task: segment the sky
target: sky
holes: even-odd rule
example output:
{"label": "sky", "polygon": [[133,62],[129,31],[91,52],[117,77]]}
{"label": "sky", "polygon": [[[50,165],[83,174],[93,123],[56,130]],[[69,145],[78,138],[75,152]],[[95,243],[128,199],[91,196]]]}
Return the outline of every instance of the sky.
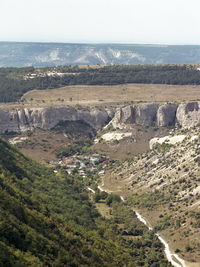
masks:
{"label": "sky", "polygon": [[200,44],[200,0],[0,0],[0,41],[56,42],[85,43],[122,43],[145,44]]}

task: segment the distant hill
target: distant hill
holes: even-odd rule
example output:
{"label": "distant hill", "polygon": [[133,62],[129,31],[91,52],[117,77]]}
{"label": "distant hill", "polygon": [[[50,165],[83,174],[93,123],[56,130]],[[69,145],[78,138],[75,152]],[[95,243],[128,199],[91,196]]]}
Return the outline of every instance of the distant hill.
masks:
{"label": "distant hill", "polygon": [[103,65],[110,64],[172,64],[195,63],[200,63],[200,46],[194,45],[145,45],[137,44],[139,45],[125,44],[81,44],[59,43],[27,43],[5,42],[0,42],[0,67],[14,67],[37,66],[43,67],[47,66],[68,65],[94,65],[99,64]]}

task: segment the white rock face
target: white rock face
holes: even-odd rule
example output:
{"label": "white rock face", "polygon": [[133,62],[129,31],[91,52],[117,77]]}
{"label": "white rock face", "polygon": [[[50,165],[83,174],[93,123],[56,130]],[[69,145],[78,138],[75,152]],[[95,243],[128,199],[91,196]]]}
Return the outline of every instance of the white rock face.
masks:
{"label": "white rock face", "polygon": [[127,107],[120,108],[115,112],[114,117],[112,121],[113,126],[121,128],[120,125],[123,124],[135,124],[136,122],[135,114],[136,112],[135,106],[125,106]]}
{"label": "white rock face", "polygon": [[163,127],[179,125],[184,128],[192,127],[200,124],[200,102],[190,102],[188,103],[182,104],[168,103],[159,105],[157,104],[141,104],[130,106],[125,107],[118,109],[112,121],[113,126],[115,127],[124,128],[120,125],[130,125],[153,126],[159,126]]}
{"label": "white rock face", "polygon": [[166,104],[159,106],[157,113],[157,125],[160,126],[171,126],[175,124],[176,113],[178,105],[177,104],[169,103],[170,104]]}
{"label": "white rock face", "polygon": [[177,122],[180,125],[185,128],[188,128],[193,127],[200,124],[200,102],[191,102],[184,104],[180,104],[178,107],[176,116]]}
{"label": "white rock face", "polygon": [[116,110],[112,109],[94,108],[81,108],[77,109],[69,106],[57,107],[33,108],[28,109],[28,108],[12,110],[10,111],[0,110],[0,133],[13,132],[17,133],[29,130],[33,130],[35,128],[51,129],[57,125],[61,121],[76,121],[80,120],[86,122],[92,127],[97,130],[104,126],[112,119],[111,123],[116,127],[123,128],[127,125],[156,126],[174,126],[177,124],[185,128],[192,127],[200,124],[200,102],[189,102],[189,103],[177,105],[173,103],[169,104],[144,104],[130,105]]}
{"label": "white rock face", "polygon": [[110,118],[110,117],[107,111],[105,110],[92,109],[93,110],[87,111],[81,111],[83,110],[78,111],[78,120],[82,120],[89,124],[91,126],[95,129],[97,130],[101,128],[109,122]]}
{"label": "white rock face", "polygon": [[57,125],[61,121],[77,121],[81,120],[89,124],[93,128],[97,130],[104,126],[109,122],[110,118],[108,111],[96,109],[78,110],[74,108],[70,107],[49,107],[47,108],[39,108],[25,109],[9,111],[0,110],[0,133],[13,132],[17,133],[29,130],[33,130],[34,128],[51,129]]}
{"label": "white rock face", "polygon": [[12,111],[9,112],[9,111],[0,110],[0,132],[6,133],[7,132],[20,132],[18,121],[18,114],[16,110]]}
{"label": "white rock face", "polygon": [[152,149],[155,144],[162,144],[164,143],[169,144],[173,144],[173,145],[179,142],[181,142],[185,139],[186,135],[177,135],[175,136],[167,136],[159,138],[152,138],[149,143],[150,149]]}
{"label": "white rock face", "polygon": [[136,109],[136,111],[135,115],[136,119],[135,120],[136,124],[146,126],[152,126],[156,125],[157,117],[157,111],[159,107],[159,105],[157,104],[140,104],[142,105],[137,105],[135,109]]}
{"label": "white rock face", "polygon": [[109,142],[110,141],[118,140],[118,141],[128,137],[131,137],[132,135],[132,133],[130,132],[125,133],[115,132],[109,132],[104,134],[100,137],[104,140]]}
{"label": "white rock face", "polygon": [[139,104],[137,105],[129,106],[118,109],[112,121],[112,122],[115,127],[120,125],[121,124],[134,124],[146,126],[154,126],[156,123],[156,116],[159,105],[155,104]]}

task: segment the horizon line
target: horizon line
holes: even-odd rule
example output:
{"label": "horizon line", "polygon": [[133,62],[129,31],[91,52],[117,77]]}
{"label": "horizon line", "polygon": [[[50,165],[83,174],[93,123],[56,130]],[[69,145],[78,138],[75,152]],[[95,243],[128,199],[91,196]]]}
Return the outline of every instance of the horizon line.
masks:
{"label": "horizon line", "polygon": [[93,45],[109,45],[107,44],[116,45],[114,44],[123,45],[133,45],[158,46],[200,46],[200,44],[189,44],[185,43],[177,44],[179,43],[174,44],[164,43],[141,43],[123,42],[98,42],[80,41],[75,42],[73,41],[66,42],[64,41],[27,41],[7,41],[5,40],[1,41],[0,39],[0,43],[29,43],[52,44],[79,44],[86,45],[84,44]]}

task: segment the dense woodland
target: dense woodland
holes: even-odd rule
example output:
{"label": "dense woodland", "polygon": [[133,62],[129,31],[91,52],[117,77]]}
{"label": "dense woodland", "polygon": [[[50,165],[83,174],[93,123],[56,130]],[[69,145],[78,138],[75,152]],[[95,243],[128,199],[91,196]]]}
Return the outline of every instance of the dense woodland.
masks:
{"label": "dense woodland", "polygon": [[[62,66],[54,68],[35,68],[31,67],[23,68],[0,68],[0,102],[12,102],[19,101],[21,97],[24,93],[33,89],[48,89],[61,87],[67,85],[112,85],[128,83],[140,83],[163,84],[172,84],[176,85],[189,84],[200,84],[200,71],[192,65],[117,65],[110,65],[112,66],[98,67],[84,67],[86,68],[75,66]],[[35,76],[35,78],[24,78],[29,74],[47,73],[49,71],[54,71],[67,74],[63,76],[54,76],[42,75],[45,77]]]}
{"label": "dense woodland", "polygon": [[[138,222],[135,215],[125,204],[121,203],[119,197],[109,196],[101,193],[97,201],[107,197],[107,204],[113,207],[113,217],[107,220],[99,215],[87,191],[83,179],[76,174],[70,176],[61,170],[56,173],[51,169],[40,165],[24,156],[6,142],[0,139],[0,258],[0,266],[8,267],[43,266],[107,266],[111,267],[122,266],[153,266],[151,267],[172,266],[164,259],[162,246],[155,235],[147,230],[145,226]],[[126,235],[133,238],[125,238],[121,228],[119,230],[119,224],[124,226]]]}

